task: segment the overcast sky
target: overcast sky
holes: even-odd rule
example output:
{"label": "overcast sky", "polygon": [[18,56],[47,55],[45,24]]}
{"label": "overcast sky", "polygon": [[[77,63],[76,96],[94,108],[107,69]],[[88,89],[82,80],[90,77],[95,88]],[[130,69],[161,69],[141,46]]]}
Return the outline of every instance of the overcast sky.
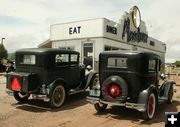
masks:
{"label": "overcast sky", "polygon": [[167,47],[166,62],[180,60],[180,4],[180,0],[0,0],[1,7],[0,8],[0,38],[5,37],[4,44],[8,51],[9,52],[13,52],[20,48],[37,47],[37,45],[48,39],[50,34],[50,25],[55,23],[59,23],[73,21],[103,17],[111,19],[115,21],[119,20],[125,11],[129,12],[129,10],[132,6],[137,5],[141,12],[141,19],[145,21],[148,32],[149,35],[157,39],[166,43]]}

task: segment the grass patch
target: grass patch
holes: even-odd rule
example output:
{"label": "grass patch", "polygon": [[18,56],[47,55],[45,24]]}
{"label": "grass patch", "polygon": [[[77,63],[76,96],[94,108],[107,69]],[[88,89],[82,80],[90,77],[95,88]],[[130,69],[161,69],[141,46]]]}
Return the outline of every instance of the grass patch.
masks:
{"label": "grass patch", "polygon": [[180,95],[179,95],[177,96],[176,97],[176,98],[180,98]]}

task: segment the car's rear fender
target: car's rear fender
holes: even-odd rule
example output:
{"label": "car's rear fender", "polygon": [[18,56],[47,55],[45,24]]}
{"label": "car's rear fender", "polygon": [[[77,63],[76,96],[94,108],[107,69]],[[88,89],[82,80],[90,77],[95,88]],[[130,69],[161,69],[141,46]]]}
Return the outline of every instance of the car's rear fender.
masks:
{"label": "car's rear fender", "polygon": [[[68,88],[67,88],[65,80],[61,78],[57,78],[59,79],[54,80],[52,83],[47,86],[49,90],[48,95],[46,96],[51,97],[52,92],[55,86],[59,85],[59,84],[63,85],[66,91],[68,90]],[[68,92],[66,92],[66,93],[67,93]]]}
{"label": "car's rear fender", "polygon": [[154,93],[156,97],[156,101],[157,103],[158,95],[158,91],[155,85],[150,85],[148,88],[140,92],[139,96],[138,97],[138,102],[137,100],[138,104],[145,104],[145,109],[144,107],[145,111],[147,107],[147,102],[150,92],[154,92]]}

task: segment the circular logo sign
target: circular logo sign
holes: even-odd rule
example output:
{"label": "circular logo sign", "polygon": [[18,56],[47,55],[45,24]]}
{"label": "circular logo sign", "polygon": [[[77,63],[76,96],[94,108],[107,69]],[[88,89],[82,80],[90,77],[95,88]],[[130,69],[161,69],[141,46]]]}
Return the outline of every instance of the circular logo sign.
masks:
{"label": "circular logo sign", "polygon": [[132,13],[131,11],[132,16],[132,20],[135,27],[136,28],[138,28],[140,25],[141,21],[141,17],[140,12],[137,6],[134,6],[132,9]]}

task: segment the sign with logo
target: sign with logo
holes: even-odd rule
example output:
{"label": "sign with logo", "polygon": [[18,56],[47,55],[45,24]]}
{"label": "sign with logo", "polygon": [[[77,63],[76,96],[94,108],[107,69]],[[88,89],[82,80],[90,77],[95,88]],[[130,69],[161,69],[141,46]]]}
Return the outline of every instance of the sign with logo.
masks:
{"label": "sign with logo", "polygon": [[139,10],[137,6],[134,6],[131,11],[131,13],[133,24],[135,28],[139,28],[139,27],[141,23],[141,15]]}
{"label": "sign with logo", "polygon": [[[141,23],[141,19],[140,12],[137,6],[134,6],[131,11],[131,17],[126,17],[128,18],[124,19],[124,23],[122,35],[122,40],[125,36],[126,33],[127,37],[127,42],[131,42],[129,41],[136,42],[142,42],[147,43],[148,39],[148,35],[145,33],[141,32],[140,27]],[[133,25],[135,29],[136,30],[131,30],[132,25],[130,24],[134,24]]]}
{"label": "sign with logo", "polygon": [[69,32],[70,36],[72,34],[80,34],[81,30],[81,26],[76,26],[78,27],[71,27],[69,28]]}

